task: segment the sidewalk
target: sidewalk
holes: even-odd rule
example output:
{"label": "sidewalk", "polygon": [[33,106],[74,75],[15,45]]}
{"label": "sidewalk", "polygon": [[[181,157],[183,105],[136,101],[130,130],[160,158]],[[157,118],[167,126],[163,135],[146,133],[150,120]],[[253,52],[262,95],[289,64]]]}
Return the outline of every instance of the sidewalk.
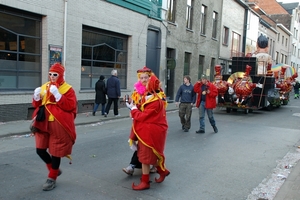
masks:
{"label": "sidewalk", "polygon": [[[113,110],[110,110],[109,114],[105,117],[101,115],[101,111],[98,109],[95,116],[92,115],[92,111],[84,113],[80,113],[76,115],[75,124],[78,125],[82,125],[87,124],[96,123],[109,120],[124,118],[128,118],[129,116],[129,110],[126,106],[121,103],[119,107],[119,112],[120,116],[115,117],[113,113]],[[21,121],[0,122],[0,138],[9,136],[18,135],[23,135],[30,134],[29,126],[31,121],[29,120],[19,120]],[[175,104],[176,103],[169,103],[167,109],[167,111],[178,110],[178,109]]]}
{"label": "sidewalk", "polygon": [[[275,196],[274,200],[293,200],[300,199],[300,166],[299,162],[292,170],[290,174],[283,184],[280,189]],[[95,116],[92,115],[92,111],[85,113],[79,113],[75,120],[75,125],[81,125],[101,122],[104,121],[117,119],[124,118],[129,118],[129,110],[124,105],[120,105],[119,112],[120,116],[115,117],[111,109],[107,117],[102,116],[99,109]],[[0,122],[0,138],[17,135],[25,135],[30,134],[29,127],[31,120],[20,120],[22,121]],[[169,103],[167,108],[167,112],[172,111],[179,110],[174,103]],[[266,198],[262,200],[267,200]]]}

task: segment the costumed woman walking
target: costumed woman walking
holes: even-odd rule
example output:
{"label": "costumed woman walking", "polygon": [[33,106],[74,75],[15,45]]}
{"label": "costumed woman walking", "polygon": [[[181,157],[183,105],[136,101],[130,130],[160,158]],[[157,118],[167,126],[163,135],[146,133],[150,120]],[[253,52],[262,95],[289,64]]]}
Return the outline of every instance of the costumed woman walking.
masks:
{"label": "costumed woman walking", "polygon": [[165,157],[164,152],[168,126],[166,115],[166,108],[167,102],[163,99],[164,93],[160,89],[160,82],[155,75],[151,75],[147,84],[146,92],[141,101],[141,105],[139,109],[133,104],[133,100],[131,103],[126,103],[127,107],[131,110],[131,115],[133,119],[132,133],[130,136],[130,144],[138,140],[137,152],[139,161],[142,163],[142,176],[141,181],[139,185],[132,184],[132,188],[135,190],[142,190],[150,188],[149,175],[150,169],[150,165],[155,165],[160,176],[159,179],[155,178],[155,182],[160,183],[164,181],[165,177],[169,175],[170,171],[166,168],[165,163]]}
{"label": "costumed woman walking", "polygon": [[36,88],[34,92],[32,105],[34,106],[35,110],[33,114],[34,121],[32,125],[34,127],[33,131],[35,136],[36,146],[36,152],[45,163],[49,172],[46,182],[43,186],[43,190],[48,191],[54,189],[56,186],[56,179],[61,174],[61,170],[59,169],[61,158],[66,156],[70,158],[70,155],[76,138],[75,125],[74,121],[76,116],[77,108],[77,101],[75,92],[71,85],[67,84],[64,79],[64,68],[61,64],[57,63],[52,65],[49,71],[49,82],[47,82],[40,87]]}
{"label": "costumed woman walking", "polygon": [[[138,80],[134,85],[134,90],[131,96],[133,103],[138,109],[140,108],[141,104],[142,97],[145,95],[146,90],[146,86],[148,82],[151,75],[153,75],[153,74],[152,70],[146,67],[146,66],[141,69],[137,70],[137,74]],[[130,164],[126,167],[121,169],[128,175],[133,175],[135,167],[136,168],[142,168],[142,166],[141,162],[139,162],[137,154],[136,148],[133,148],[134,152],[131,159]],[[156,168],[153,166],[151,166],[150,173],[154,173],[156,172]],[[127,100],[125,99],[124,99],[125,101]],[[131,131],[133,131],[132,128]]]}

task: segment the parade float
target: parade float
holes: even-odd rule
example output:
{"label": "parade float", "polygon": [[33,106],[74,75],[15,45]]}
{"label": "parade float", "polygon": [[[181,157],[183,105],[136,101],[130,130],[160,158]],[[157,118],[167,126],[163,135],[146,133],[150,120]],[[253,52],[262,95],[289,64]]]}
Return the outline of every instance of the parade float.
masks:
{"label": "parade float", "polygon": [[222,74],[221,71],[220,66],[215,66],[215,78],[214,83],[218,89],[219,93],[217,103],[218,107],[225,107],[227,112],[235,111],[239,109],[243,109],[245,113],[252,112],[253,110],[265,108],[270,111],[275,107],[279,107],[282,105],[287,105],[289,100],[289,92],[291,91],[293,82],[298,75],[293,67],[282,64],[272,65],[272,58],[268,53],[268,38],[261,34],[257,40],[256,51],[252,53],[248,53],[246,57],[232,57],[231,74]]}

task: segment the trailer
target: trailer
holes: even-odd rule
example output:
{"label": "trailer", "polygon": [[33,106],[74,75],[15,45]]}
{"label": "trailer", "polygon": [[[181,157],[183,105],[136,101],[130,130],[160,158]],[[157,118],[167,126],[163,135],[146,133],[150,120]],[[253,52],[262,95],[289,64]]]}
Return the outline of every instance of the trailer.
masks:
{"label": "trailer", "polygon": [[[223,85],[227,84],[228,88],[225,93],[219,92],[217,99],[217,107],[221,108],[225,108],[227,113],[229,113],[232,111],[243,110],[244,113],[250,113],[255,110],[262,109],[271,110],[279,107],[287,104],[288,100],[282,101],[283,96],[279,93],[281,89],[276,87],[276,77],[268,75],[256,75],[257,61],[257,57],[232,57],[232,74],[225,74],[221,76],[222,78]],[[216,75],[214,83],[219,89],[220,81],[216,80]],[[290,98],[288,93],[284,95],[286,98]],[[236,91],[243,91],[239,93]]]}

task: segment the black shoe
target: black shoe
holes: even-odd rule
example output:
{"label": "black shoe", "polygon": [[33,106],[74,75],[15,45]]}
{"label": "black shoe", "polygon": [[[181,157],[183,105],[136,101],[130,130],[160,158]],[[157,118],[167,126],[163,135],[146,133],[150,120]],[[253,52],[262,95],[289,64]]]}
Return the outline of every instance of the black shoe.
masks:
{"label": "black shoe", "polygon": [[183,124],[182,126],[182,130],[186,129],[185,128]]}
{"label": "black shoe", "polygon": [[205,133],[205,131],[200,129],[201,130],[196,131],[196,133],[201,133],[201,134]]}
{"label": "black shoe", "polygon": [[92,115],[95,116],[95,112],[93,112]]}
{"label": "black shoe", "polygon": [[213,126],[214,132],[217,133],[218,133],[218,130],[216,126]]}
{"label": "black shoe", "polygon": [[185,132],[189,132],[189,130],[185,128],[184,131]]}

